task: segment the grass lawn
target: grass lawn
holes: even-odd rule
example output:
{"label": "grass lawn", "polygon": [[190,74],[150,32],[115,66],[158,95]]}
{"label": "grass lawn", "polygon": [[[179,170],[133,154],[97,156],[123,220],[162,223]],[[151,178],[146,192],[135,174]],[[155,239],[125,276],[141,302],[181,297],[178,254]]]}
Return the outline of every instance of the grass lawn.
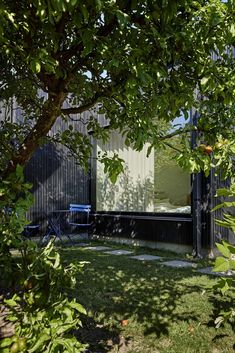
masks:
{"label": "grass lawn", "polygon": [[[216,329],[214,323],[219,311],[229,306],[234,298],[223,297],[219,294],[214,293],[212,288],[218,278],[197,273],[195,268],[191,269],[177,269],[164,266],[160,261],[154,261],[144,262],[132,259],[125,255],[116,256],[77,247],[62,249],[66,262],[77,261],[88,261],[83,270],[78,276],[78,283],[74,294],[87,310],[89,316],[84,319],[83,328],[79,334],[81,340],[90,344],[89,352],[133,353],[234,353],[234,332],[229,324]],[[128,250],[133,250],[135,254],[152,254],[174,259],[179,257],[179,255],[149,249],[133,248],[115,244],[112,248],[124,248]],[[203,263],[198,263],[198,267],[202,267]]]}

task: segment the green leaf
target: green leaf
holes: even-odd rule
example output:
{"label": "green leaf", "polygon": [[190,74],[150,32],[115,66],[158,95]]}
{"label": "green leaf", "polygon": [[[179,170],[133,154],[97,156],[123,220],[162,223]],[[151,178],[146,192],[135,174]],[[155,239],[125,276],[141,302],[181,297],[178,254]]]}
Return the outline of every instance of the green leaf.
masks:
{"label": "green leaf", "polygon": [[221,189],[217,189],[216,193],[216,197],[227,196],[227,197],[232,196],[231,194],[231,190],[224,188],[219,188]]}
{"label": "green leaf", "polygon": [[11,315],[7,317],[8,320],[12,322],[14,322],[18,320],[18,317],[13,315]]}
{"label": "green leaf", "polygon": [[7,347],[12,344],[13,340],[13,337],[9,338],[1,339],[0,342],[0,348],[4,348]]}
{"label": "green leaf", "polygon": [[23,173],[23,167],[22,166],[18,164],[16,168],[16,175],[19,179],[23,181],[24,174]]}
{"label": "green leaf", "polygon": [[226,280],[225,278],[222,288],[221,286],[221,291],[224,296],[225,292],[227,292],[230,288],[230,287],[227,281]]}
{"label": "green leaf", "polygon": [[232,37],[235,37],[235,24],[233,23],[230,28],[230,32],[232,35]]}
{"label": "green leaf", "polygon": [[231,253],[231,254],[235,254],[235,246],[231,244],[228,243],[228,248]]}
{"label": "green leaf", "polygon": [[235,204],[235,202],[224,202],[216,206],[211,210],[214,211],[215,211],[222,208],[229,208],[234,206]]}
{"label": "green leaf", "polygon": [[117,10],[116,13],[118,21],[119,24],[122,29],[126,24],[127,24],[129,20],[129,16],[125,13],[120,10]]}
{"label": "green leaf", "polygon": [[228,270],[229,270],[229,261],[223,257],[217,257],[215,263],[214,267],[213,268],[213,272],[224,272]]}
{"label": "green leaf", "polygon": [[230,268],[231,270],[235,270],[235,259],[234,261],[233,259],[229,261]]}
{"label": "green leaf", "polygon": [[58,268],[60,265],[60,256],[58,252],[56,255],[55,262],[53,267],[56,268]]}
{"label": "green leaf", "polygon": [[4,302],[8,305],[6,306],[12,307],[16,307],[18,305],[16,301],[12,299],[5,299]]}
{"label": "green leaf", "polygon": [[112,66],[117,67],[119,66],[119,60],[117,58],[113,58],[110,63]]}
{"label": "green leaf", "polygon": [[41,68],[41,66],[40,62],[36,60],[32,60],[30,64],[31,69],[35,74],[36,72],[36,74],[40,72]]}
{"label": "green leaf", "polygon": [[90,31],[88,30],[81,35],[82,36],[82,40],[84,45],[84,50],[82,52],[82,57],[84,57],[92,51],[94,45],[93,38],[93,33]]}
{"label": "green leaf", "polygon": [[70,0],[71,2],[72,7],[73,6],[77,5],[78,2],[79,4],[79,1],[77,0]]}
{"label": "green leaf", "polygon": [[222,255],[228,258],[230,258],[231,254],[228,248],[225,244],[226,243],[220,244],[222,243],[216,243],[216,245],[218,249]]}
{"label": "green leaf", "polygon": [[47,342],[51,340],[51,338],[48,334],[42,333],[42,334],[38,336],[38,338],[36,342],[33,346],[32,348],[28,349],[28,353],[31,353],[40,351],[42,348],[46,343]]}
{"label": "green leaf", "polygon": [[88,20],[89,16],[89,12],[88,11],[85,4],[82,4],[80,8],[83,15],[84,19]]}
{"label": "green leaf", "polygon": [[207,77],[203,77],[201,80],[201,84],[202,86],[206,85],[209,80],[209,78]]}
{"label": "green leaf", "polygon": [[1,351],[1,353],[9,353],[9,347],[7,348],[3,348]]}

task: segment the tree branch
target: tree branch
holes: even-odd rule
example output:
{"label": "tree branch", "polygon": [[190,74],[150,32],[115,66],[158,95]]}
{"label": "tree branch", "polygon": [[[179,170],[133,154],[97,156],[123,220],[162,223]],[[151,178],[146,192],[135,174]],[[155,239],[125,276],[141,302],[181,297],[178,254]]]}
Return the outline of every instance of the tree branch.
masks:
{"label": "tree branch", "polygon": [[[75,55],[77,56],[84,50],[84,46],[82,42],[80,42],[69,48],[69,49],[58,52],[57,55],[61,57],[63,59],[61,60],[67,61],[72,57]],[[117,21],[116,17],[112,17],[114,18],[107,24],[102,27],[100,27],[96,34],[96,37],[105,37],[109,35],[111,35],[110,34],[114,28]]]}
{"label": "tree branch", "polygon": [[61,109],[61,113],[66,114],[64,115],[76,114],[80,114],[85,111],[91,109],[98,101],[98,99],[102,96],[97,96],[99,97],[95,97],[92,101],[88,103],[78,107],[64,108]]}
{"label": "tree branch", "polygon": [[13,155],[10,160],[8,165],[3,173],[2,178],[6,178],[10,173],[15,171],[17,164],[24,166],[29,160],[32,156],[35,150],[38,146],[41,138],[45,137],[52,127],[60,113],[60,108],[63,103],[66,96],[65,92],[61,92],[56,95],[49,95],[48,100],[44,104],[44,106],[41,115],[23,142],[18,149]]}
{"label": "tree branch", "polygon": [[173,132],[163,136],[158,136],[158,140],[162,141],[168,139],[172,138],[172,137],[180,135],[184,133],[190,133],[196,131],[198,131],[198,128],[196,126],[192,125],[190,127],[186,128],[182,128],[175,131],[173,131]]}
{"label": "tree branch", "polygon": [[165,146],[166,145],[172,149],[180,153],[182,153],[182,150],[181,150],[177,148],[171,144],[167,142],[165,142]]}
{"label": "tree branch", "polygon": [[89,102],[80,106],[76,107],[67,108],[63,108],[61,109],[61,113],[66,114],[64,115],[75,114],[80,114],[87,110],[88,110],[94,107],[94,106],[98,101],[101,97],[110,97],[112,93],[112,89],[117,86],[111,85],[108,87],[107,85],[107,87],[100,90],[100,92],[96,92],[92,100]]}

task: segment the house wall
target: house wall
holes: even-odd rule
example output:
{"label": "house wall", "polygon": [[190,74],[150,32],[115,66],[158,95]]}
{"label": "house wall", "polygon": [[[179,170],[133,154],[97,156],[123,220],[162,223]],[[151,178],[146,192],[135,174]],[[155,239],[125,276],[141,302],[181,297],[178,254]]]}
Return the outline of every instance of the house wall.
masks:
{"label": "house wall", "polygon": [[153,243],[155,248],[163,248],[171,250],[177,246],[178,249],[187,247],[187,251],[192,251],[193,238],[192,225],[192,219],[190,216],[186,217],[181,217],[174,215],[147,214],[141,213],[137,214],[123,213],[119,214],[109,213],[100,213],[94,215],[94,234],[107,238],[111,240],[119,239],[123,242],[129,240],[130,243],[136,244],[143,243],[142,245],[153,247]]}
{"label": "house wall", "polygon": [[[113,211],[111,210],[100,212],[96,209],[97,201],[97,170],[95,158],[93,158],[91,177],[91,197],[93,208],[95,212],[95,222],[94,233],[100,237],[108,238],[114,241],[118,239],[122,242],[138,243],[143,240],[147,246],[153,244],[159,248],[178,249],[187,247],[187,250],[199,256],[208,255],[213,255],[215,252],[215,242],[225,239],[234,243],[234,233],[222,227],[218,226],[215,222],[216,218],[221,219],[223,215],[224,210],[218,210],[212,213],[212,208],[223,200],[214,198],[217,188],[225,186],[223,181],[212,172],[210,177],[206,178],[203,174],[195,175],[192,179],[191,190],[192,212],[184,215],[180,214],[166,213],[162,214],[154,212],[124,212],[120,210]],[[95,157],[97,152],[94,147],[94,157]]]}
{"label": "house wall", "polygon": [[33,184],[32,192],[34,197],[34,203],[27,216],[30,221],[41,224],[41,231],[44,231],[46,224],[47,215],[52,211],[56,210],[67,209],[70,203],[88,203],[88,186],[89,178],[79,165],[76,162],[74,158],[68,158],[65,149],[51,144],[47,144],[37,149],[25,170],[25,176],[27,181]]}
{"label": "house wall", "polygon": [[[51,211],[61,209],[67,209],[70,203],[89,203],[89,176],[79,165],[75,159],[69,155],[68,151],[65,147],[58,144],[48,143],[38,147],[33,156],[26,166],[25,171],[25,181],[32,183],[32,191],[34,198],[34,202],[27,215],[28,220],[34,223],[40,223],[41,232],[45,232],[47,216]],[[22,112],[13,98],[11,106],[6,106],[4,102],[0,102],[0,121],[7,119],[11,122],[23,123]],[[66,122],[59,117],[56,123],[48,135],[53,136],[56,132],[63,131],[70,125],[84,134],[87,132],[84,124],[76,122],[77,116],[73,116],[74,120],[70,120]],[[39,91],[39,96],[42,97],[46,96],[45,92]],[[90,114],[85,112],[82,118],[87,119]],[[65,107],[69,105],[65,101]]]}
{"label": "house wall", "polygon": [[[97,236],[103,236],[115,240],[119,239],[139,243],[144,240],[149,244],[156,244],[156,248],[169,245],[169,249],[173,249],[177,246],[182,248],[186,246],[189,249],[193,249],[194,244],[193,233],[195,226],[194,220],[191,214],[186,215],[150,213],[151,212],[100,212],[96,212],[96,150],[94,147],[94,154],[91,159],[92,170],[91,175],[85,173],[72,157],[68,158],[66,148],[57,146],[53,144],[48,144],[39,147],[28,164],[25,171],[26,180],[33,184],[32,190],[34,197],[34,203],[28,214],[28,219],[43,226],[40,228],[44,231],[46,224],[47,213],[57,209],[67,209],[70,203],[92,203],[95,223],[94,232]],[[201,246],[209,251],[214,248],[215,241],[219,241],[223,239],[235,242],[233,233],[215,224],[214,219],[222,217],[223,210],[219,210],[211,214],[211,209],[222,200],[212,198],[215,192],[218,187],[224,186],[224,183],[219,176],[217,178],[212,174],[210,178],[201,178],[202,188],[199,202],[201,203]],[[65,122],[59,118],[51,133],[56,131],[65,129]],[[15,109],[11,119],[19,119],[21,112]],[[76,123],[78,128],[85,133],[84,125]],[[4,109],[2,109],[2,116],[4,113]]]}
{"label": "house wall", "polygon": [[[36,223],[40,222],[42,231],[45,229],[47,216],[51,211],[68,209],[70,203],[76,203],[85,204],[89,203],[89,172],[85,172],[83,168],[79,164],[74,157],[71,156],[67,148],[59,144],[50,143],[42,145],[38,148],[25,168],[25,179],[33,184],[32,190],[34,198],[34,203],[28,214],[28,218]],[[75,129],[86,135],[86,126],[82,123],[76,121],[76,115],[74,119],[67,122],[60,118],[58,118],[49,135],[54,135],[58,132],[61,132],[68,128],[68,125],[72,125]],[[89,117],[89,113],[83,113],[82,118],[86,120]]]}

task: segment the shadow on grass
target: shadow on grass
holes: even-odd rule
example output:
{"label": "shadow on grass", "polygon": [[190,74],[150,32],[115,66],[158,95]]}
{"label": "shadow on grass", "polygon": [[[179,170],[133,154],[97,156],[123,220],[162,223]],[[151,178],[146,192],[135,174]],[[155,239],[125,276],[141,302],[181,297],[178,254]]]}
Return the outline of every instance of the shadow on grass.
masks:
{"label": "shadow on grass", "polygon": [[[158,261],[150,262],[143,262],[123,256],[111,256],[103,253],[74,248],[64,251],[65,259],[72,261],[90,261],[78,276],[78,286],[74,293],[80,303],[84,305],[88,312],[88,316],[84,321],[83,329],[79,330],[79,338],[82,342],[89,343],[91,352],[114,352],[110,347],[116,347],[117,352],[128,352],[128,343],[136,337],[151,336],[158,338],[163,335],[168,336],[173,325],[182,326],[184,330],[190,330],[191,325],[207,325],[211,312],[211,304],[209,300],[204,303],[207,293],[203,298],[200,294],[203,290],[206,294],[209,280],[190,269],[179,269],[166,267]],[[127,320],[128,324],[125,328],[121,325],[122,320]],[[217,305],[223,306],[224,302],[217,298]],[[198,282],[198,277],[205,279]],[[125,329],[125,342],[123,335]]]}
{"label": "shadow on grass", "polygon": [[173,269],[154,263],[146,262],[142,262],[124,257],[112,257],[103,253],[92,252],[73,249],[66,251],[66,258],[70,260],[81,260],[90,261],[90,264],[86,265],[83,273],[78,275],[78,287],[75,294],[79,302],[82,303],[91,314],[93,318],[88,317],[84,322],[84,327],[79,333],[81,341],[89,343],[97,348],[102,348],[102,352],[108,352],[110,347],[108,343],[119,346],[121,334],[123,328],[120,324],[121,320],[129,320],[137,331],[141,328],[145,335],[155,334],[158,338],[161,334],[168,334],[169,325],[173,322],[196,320],[196,315],[188,310],[180,312],[175,312],[176,306],[182,294],[190,293],[192,289],[180,286],[178,283],[183,277],[192,276],[191,271]]}
{"label": "shadow on grass", "polygon": [[86,353],[91,353],[93,352],[98,353],[102,353],[109,352],[116,346],[117,351],[121,353],[121,350],[125,349],[128,344],[128,338],[124,338],[123,336],[120,336],[120,330],[102,325],[97,323],[93,318],[89,317],[84,317],[82,321],[83,325],[81,329],[78,330],[75,334],[79,341],[83,343],[88,344],[89,347]]}

